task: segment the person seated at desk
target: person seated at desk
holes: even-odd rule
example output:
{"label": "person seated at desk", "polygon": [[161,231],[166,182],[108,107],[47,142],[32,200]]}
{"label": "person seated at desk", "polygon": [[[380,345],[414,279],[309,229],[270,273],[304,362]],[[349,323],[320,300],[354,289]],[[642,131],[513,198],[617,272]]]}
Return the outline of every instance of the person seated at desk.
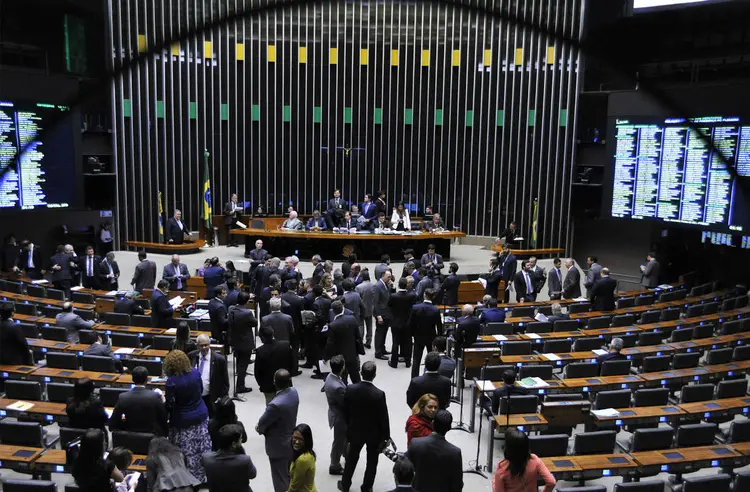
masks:
{"label": "person seated at desk", "polygon": [[21,326],[15,323],[12,318],[14,311],[14,307],[13,303],[0,304],[0,364],[14,364],[33,365],[33,361],[31,352]]}
{"label": "person seated at desk", "polygon": [[305,227],[307,231],[323,231],[327,230],[327,227],[325,219],[321,217],[319,210],[313,210],[313,217],[309,219]]}
{"label": "person seated at desk", "polygon": [[65,302],[62,306],[62,311],[56,315],[56,324],[57,326],[66,328],[67,334],[67,343],[79,343],[79,336],[78,331],[82,329],[90,329],[95,324],[95,320],[85,320],[79,315],[73,311],[73,303],[69,302]]}
{"label": "person seated at desk", "polygon": [[394,207],[391,217],[391,222],[395,230],[402,231],[411,231],[411,223],[410,219],[409,212],[404,206],[403,202],[399,202],[397,206],[398,207]]}
{"label": "person seated at desk", "polygon": [[386,218],[385,214],[381,212],[378,216],[377,220],[374,224],[374,228],[375,232],[380,232],[391,229],[391,225],[390,221]]}
{"label": "person seated at desk", "polygon": [[482,325],[486,325],[488,323],[501,323],[505,321],[506,314],[504,308],[498,308],[498,303],[497,299],[488,296],[484,296],[483,301],[484,308],[479,316],[479,320]]}
{"label": "person seated at desk", "polygon": [[558,303],[553,303],[551,306],[551,316],[547,317],[547,321],[554,324],[555,321],[562,320],[566,320],[570,319],[569,315],[562,312],[562,306]]}
{"label": "person seated at desk", "polygon": [[135,314],[139,315],[143,315],[144,311],[143,307],[136,303],[134,298],[136,294],[135,291],[128,291],[124,296],[118,297],[114,304],[114,313],[121,313],[131,315]]}
{"label": "person seated at desk", "polygon": [[96,341],[86,348],[83,353],[84,356],[92,356],[109,357],[113,359],[116,371],[122,373],[123,371],[123,365],[121,360],[114,357],[110,341],[107,335],[100,332],[95,332],[96,337]]}
{"label": "person seated at desk", "polygon": [[455,331],[453,336],[456,342],[456,357],[462,357],[463,349],[472,346],[476,341],[481,329],[481,321],[473,315],[474,311],[474,307],[468,303],[462,306],[462,316],[458,318]]}
{"label": "person seated at desk", "polygon": [[515,384],[516,380],[516,374],[514,370],[508,369],[503,374],[503,386],[494,390],[491,397],[491,407],[493,415],[497,415],[499,410],[500,400],[514,394],[517,395],[527,395],[527,389]]}
{"label": "person seated at desk", "polygon": [[79,491],[86,492],[113,491],[112,481],[118,483],[124,481],[124,476],[114,463],[104,457],[106,433],[99,429],[91,428],[81,438],[79,452],[73,464],[72,475]]}
{"label": "person seated at desk", "polygon": [[350,209],[352,220],[356,222],[361,227],[364,220],[361,213],[360,213],[358,205],[354,204],[353,204]]}
{"label": "person seated at desk", "polygon": [[190,339],[190,329],[188,323],[185,321],[180,321],[176,328],[175,338],[172,342],[170,350],[180,350],[187,354],[194,352],[198,349],[196,342]]}
{"label": "person seated at desk", "polygon": [[433,210],[431,206],[426,206],[423,215],[423,220],[426,221],[432,221],[434,215]]}
{"label": "person seated at desk", "polygon": [[441,232],[445,230],[445,226],[443,221],[439,214],[435,213],[433,216],[431,221],[425,221],[423,224],[425,232]]}
{"label": "person seated at desk", "polygon": [[627,360],[627,356],[620,353],[624,345],[622,338],[616,337],[611,340],[611,341],[608,347],[609,353],[598,356],[599,370],[600,374],[604,362],[610,361],[614,361]]}
{"label": "person seated at desk", "polygon": [[352,217],[351,213],[347,211],[344,213],[344,217],[340,223],[340,227],[342,230],[346,230],[351,232],[359,230],[359,225]]}
{"label": "person seated at desk", "polygon": [[298,217],[297,211],[291,211],[287,219],[281,224],[280,230],[289,231],[300,231],[304,230],[304,225]]}

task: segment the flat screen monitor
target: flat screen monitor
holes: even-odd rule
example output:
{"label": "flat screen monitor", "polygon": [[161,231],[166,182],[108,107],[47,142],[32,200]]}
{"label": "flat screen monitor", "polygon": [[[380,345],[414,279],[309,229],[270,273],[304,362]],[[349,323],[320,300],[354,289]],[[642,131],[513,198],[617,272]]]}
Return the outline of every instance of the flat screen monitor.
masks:
{"label": "flat screen monitor", "polygon": [[633,0],[633,4],[632,8],[635,13],[666,9],[709,4],[728,2],[734,0]]}

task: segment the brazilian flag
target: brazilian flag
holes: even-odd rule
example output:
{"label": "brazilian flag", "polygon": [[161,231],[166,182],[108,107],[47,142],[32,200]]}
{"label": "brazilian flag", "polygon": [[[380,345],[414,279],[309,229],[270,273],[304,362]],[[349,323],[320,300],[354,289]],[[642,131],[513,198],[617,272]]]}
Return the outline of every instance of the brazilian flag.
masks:
{"label": "brazilian flag", "polygon": [[530,243],[530,247],[533,249],[537,248],[537,242],[538,220],[538,199],[535,199],[534,201],[532,221],[532,235]]}
{"label": "brazilian flag", "polygon": [[164,242],[164,235],[163,214],[164,213],[163,206],[163,199],[161,190],[158,194],[158,212],[159,240],[160,242]]}
{"label": "brazilian flag", "polygon": [[211,186],[208,160],[210,155],[207,149],[204,153],[204,164],[202,188],[202,194],[203,198],[201,218],[203,219],[206,229],[211,230],[213,225],[211,221],[212,213]]}

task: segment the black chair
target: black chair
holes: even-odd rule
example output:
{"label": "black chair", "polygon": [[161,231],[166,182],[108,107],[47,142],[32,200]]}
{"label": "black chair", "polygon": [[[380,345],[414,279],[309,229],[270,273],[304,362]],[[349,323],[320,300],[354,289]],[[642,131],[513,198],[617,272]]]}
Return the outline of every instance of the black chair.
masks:
{"label": "black chair", "polygon": [[59,432],[60,442],[63,449],[67,446],[72,442],[82,437],[86,434],[87,429],[72,428],[64,427],[60,427]]}
{"label": "black chair", "polygon": [[728,430],[726,443],[750,442],[750,420],[746,419],[744,420],[736,420],[731,423]]}
{"label": "black chair", "polygon": [[641,314],[639,324],[649,324],[659,322],[661,317],[661,311],[646,311]]}
{"label": "black chair", "polygon": [[82,357],[82,368],[84,371],[103,372],[108,372],[112,373],[117,372],[116,363],[112,357],[108,356],[97,356],[89,355]]}
{"label": "black chair", "polygon": [[578,455],[605,454],[609,454],[613,453],[616,439],[616,431],[596,431],[592,432],[577,433],[574,438],[573,454]]}
{"label": "black chair", "polygon": [[667,405],[669,397],[669,389],[665,388],[651,388],[649,389],[639,389],[634,392],[633,406],[637,407],[642,406],[648,406]]}
{"label": "black chair", "polygon": [[601,349],[604,341],[598,337],[583,337],[574,339],[573,346],[573,352],[582,351],[588,351],[597,349]]}
{"label": "black chair", "polygon": [[514,307],[511,311],[511,317],[533,317],[535,313],[536,308],[533,306],[526,306],[522,307]]}
{"label": "black chair", "polygon": [[157,360],[135,359],[124,359],[123,362],[126,367],[132,371],[135,367],[140,366],[145,367],[148,371],[148,375],[158,377],[162,376],[163,371],[162,362]]}
{"label": "black chair", "polygon": [[617,315],[612,318],[612,327],[630,326],[635,324],[635,314],[625,314],[623,315]]}
{"label": "black chair", "polygon": [[716,364],[720,364],[729,363],[732,359],[733,352],[733,348],[729,347],[726,348],[710,350],[707,352],[706,363],[710,365]]}
{"label": "black chair", "polygon": [[628,452],[648,451],[671,448],[674,437],[674,430],[670,427],[660,427],[662,428],[644,429],[639,429],[635,430]]}
{"label": "black chair", "polygon": [[551,380],[552,378],[553,366],[546,364],[539,364],[537,365],[523,365],[520,369],[519,375],[519,379],[522,379],[526,377],[536,377],[545,380]]}
{"label": "black chair", "polygon": [[[135,301],[136,305],[140,306],[140,307],[145,310],[143,311],[151,309],[150,299],[135,299]],[[132,315],[131,317],[131,323],[132,321]],[[244,272],[242,273],[246,273],[248,272]],[[248,284],[249,286],[249,281]]]}
{"label": "black chair", "polygon": [[711,302],[703,304],[703,315],[708,315],[717,313],[719,309],[719,305],[718,302]]}
{"label": "black chair", "polygon": [[662,310],[661,313],[660,321],[669,321],[678,320],[680,316],[680,308],[667,308],[669,309]]}
{"label": "black chair", "polygon": [[743,324],[744,320],[740,319],[741,320],[737,320],[727,321],[723,323],[720,331],[722,335],[727,335],[739,333],[743,332]]}
{"label": "black chair", "polygon": [[80,490],[80,488],[75,484],[67,484],[66,486],[65,484],[64,492],[79,492]]}
{"label": "black chair", "polygon": [[691,340],[693,336],[693,328],[685,328],[681,329],[677,329],[673,331],[670,335],[669,340],[670,343],[682,342]]}
{"label": "black chair", "polygon": [[550,457],[565,456],[567,452],[569,435],[565,434],[553,434],[551,435],[530,435],[528,436],[530,452],[535,454],[539,457]]}
{"label": "black chair", "polygon": [[571,351],[572,342],[567,339],[556,339],[552,340],[545,340],[543,344],[542,353],[565,353]]}
{"label": "black chair", "polygon": [[2,290],[19,294],[23,294],[23,286],[21,283],[12,281],[3,281],[3,286]]}
{"label": "black chair", "polygon": [[538,399],[536,395],[513,395],[508,398],[504,398],[500,399],[498,415],[516,414],[533,413],[537,413]]}
{"label": "black chair", "polygon": [[618,483],[614,484],[614,492],[663,492],[665,485],[663,481],[655,481],[640,482]]}
{"label": "black chair", "polygon": [[597,392],[594,402],[594,409],[617,408],[626,408],[630,406],[631,398],[631,392],[628,388],[624,390],[604,391]]}
{"label": "black chair", "polygon": [[734,489],[732,489],[736,492],[738,492],[750,490],[750,471],[744,471],[737,474],[735,478]]}
{"label": "black chair", "polygon": [[623,348],[631,348],[636,346],[638,338],[638,333],[633,333],[629,334],[616,335],[623,341]]}
{"label": "black chair", "polygon": [[110,336],[113,346],[117,347],[140,348],[142,343],[138,334],[128,333],[120,333],[112,332]]}
{"label": "black chair", "polygon": [[585,313],[591,311],[591,304],[586,302],[581,303],[571,304],[568,307],[569,314],[574,314]]}
{"label": "black chair", "polygon": [[598,363],[570,363],[565,366],[563,373],[563,378],[573,378],[598,377],[599,366]]}
{"label": "black chair", "polygon": [[[194,319],[180,319],[181,323],[183,320],[188,326],[191,331],[197,331],[199,328],[199,324],[198,320]],[[210,327],[209,329],[202,329],[199,331],[210,331]],[[207,321],[207,325],[210,326],[210,321],[208,320],[204,320]]]}
{"label": "black chair", "polygon": [[112,432],[112,439],[113,447],[122,446],[136,454],[140,454],[147,455],[150,441],[154,438],[154,435],[150,433],[145,433],[116,430]]}
{"label": "black chair", "polygon": [[720,381],[716,387],[716,399],[731,398],[737,398],[747,396],[748,380],[743,377],[742,379]]}
{"label": "black chair", "polygon": [[750,360],[750,345],[744,345],[742,346],[738,346],[734,348],[733,352],[732,361],[739,361]]}
{"label": "black chair", "polygon": [[635,298],[633,297],[627,297],[625,298],[621,298],[616,301],[616,308],[621,309],[619,308],[624,308],[633,307],[635,304]]}
{"label": "black chair", "polygon": [[718,429],[718,425],[714,423],[702,423],[700,424],[690,424],[682,425],[676,429],[675,447],[684,447],[707,446],[713,444]]}
{"label": "black chair", "polygon": [[674,300],[681,300],[686,298],[688,293],[687,289],[678,289],[673,291],[674,297],[673,301]]}
{"label": "black chair", "polygon": [[558,320],[553,323],[553,332],[563,332],[574,331],[578,330],[579,323],[578,320]]}
{"label": "black chair", "polygon": [[67,403],[68,399],[74,397],[74,385],[69,383],[54,383],[50,382],[46,384],[47,398],[48,401],[58,403]]}
{"label": "black chair", "polygon": [[597,485],[595,486],[589,486],[567,487],[558,487],[554,490],[557,492],[607,492],[607,488],[605,486]]}
{"label": "black chair", "polygon": [[103,321],[108,324],[130,326],[131,322],[130,315],[125,313],[104,312],[103,315]]}
{"label": "black chair", "polygon": [[655,301],[655,296],[651,295],[642,295],[635,298],[635,306],[639,306],[650,305]]}
{"label": "black chair", "polygon": [[736,299],[737,298],[731,298],[729,299],[724,299],[722,302],[721,307],[721,311],[723,312],[730,311],[734,309],[735,309]]}
{"label": "black chair", "polygon": [[700,352],[693,352],[691,353],[683,353],[675,354],[672,361],[673,369],[693,368],[698,366],[701,356]]}
{"label": "black chair", "polygon": [[27,338],[39,338],[39,334],[40,334],[38,326],[32,323],[18,322],[17,325],[19,327],[23,330],[24,336]]}
{"label": "black chair", "polygon": [[692,288],[690,290],[687,297],[695,297],[699,296],[703,294],[703,285],[699,285]]}
{"label": "black chair", "polygon": [[5,380],[5,398],[11,399],[28,400],[38,401],[42,400],[42,391],[41,384],[36,381],[12,380]]}
{"label": "black chair", "polygon": [[531,354],[532,348],[531,342],[527,341],[513,341],[509,342],[504,342],[502,346],[502,356],[519,355],[526,355]]}
{"label": "black chair", "polygon": [[29,315],[32,316],[36,316],[38,312],[36,304],[30,303],[27,301],[23,303],[15,303],[15,312],[19,314]]}
{"label": "black chair", "polygon": [[618,361],[606,361],[602,363],[601,372],[600,376],[607,376],[626,375],[630,374],[631,370],[631,360],[620,360]]}
{"label": "black chair", "polygon": [[99,397],[102,403],[106,407],[114,407],[118,400],[120,395],[129,391],[130,390],[126,388],[122,388],[102,387],[99,391]]}
{"label": "black chair", "polygon": [[703,315],[703,305],[701,304],[694,304],[696,305],[691,305],[687,307],[685,317],[689,319],[690,318],[698,317]]}
{"label": "black chair", "polygon": [[159,350],[170,350],[175,339],[175,336],[159,335],[155,335],[153,338],[152,348]]}
{"label": "black chair", "polygon": [[663,333],[657,332],[643,332],[638,334],[638,339],[637,346],[643,346],[658,345],[662,343],[663,339]]}
{"label": "black chair", "polygon": [[748,295],[744,295],[742,296],[737,298],[735,302],[735,309],[739,309],[745,307],[747,307],[750,302],[750,297],[746,296]]}
{"label": "black chair", "polygon": [[702,325],[698,325],[693,327],[693,338],[698,339],[709,338],[714,336],[714,328],[712,324],[704,324]]}
{"label": "black chair", "polygon": [[46,297],[51,299],[63,301],[65,300],[65,295],[64,291],[56,289],[49,288],[47,289],[46,290]]}
{"label": "black chair", "polygon": [[67,369],[78,370],[80,366],[77,353],[68,353],[48,352],[46,355],[47,367],[61,369]]}
{"label": "black chair", "polygon": [[7,479],[2,482],[4,492],[57,492],[58,488],[56,483],[52,481],[40,480],[25,480]]}
{"label": "black chair", "polygon": [[71,294],[71,301],[75,303],[90,304],[95,304],[95,296],[92,294],[74,291]]}
{"label": "black chair", "polygon": [[130,316],[130,320],[131,326],[142,327],[152,327],[152,320],[151,316],[143,315],[137,315],[133,314],[135,315]]}
{"label": "black chair", "polygon": [[602,317],[589,318],[587,325],[587,329],[596,329],[607,328],[610,326],[611,320],[610,316],[600,316]]}
{"label": "black chair", "polygon": [[537,308],[538,312],[545,315],[546,316],[551,316],[552,314],[552,309],[550,305],[546,305],[542,306],[538,306]]}
{"label": "black chair", "polygon": [[64,327],[50,326],[43,326],[40,331],[42,338],[46,340],[59,341],[63,342],[67,342],[67,331]]}
{"label": "black chair", "polygon": [[97,340],[97,333],[92,330],[78,330],[79,339],[79,343],[89,345],[95,343]]}
{"label": "black chair", "polygon": [[44,441],[43,430],[41,424],[37,422],[12,422],[5,420],[0,422],[0,443],[4,444],[20,446],[41,447],[45,448],[55,443],[57,438],[49,442]]}
{"label": "black chair", "polygon": [[94,320],[95,315],[94,311],[90,310],[85,310],[73,309],[74,313],[79,315],[82,319],[87,320],[87,321]]}
{"label": "black chair", "polygon": [[509,335],[513,334],[513,326],[511,323],[499,322],[492,322],[485,325],[482,331],[484,335]]}
{"label": "black chair", "polygon": [[526,329],[526,333],[548,333],[552,331],[552,323],[546,322],[532,322],[527,324]]}
{"label": "black chair", "polygon": [[[484,370],[484,374],[483,379],[491,381],[502,381],[502,377],[504,372],[510,369],[515,371],[516,369],[514,365],[505,364],[501,365],[487,366]],[[482,368],[477,368],[477,376],[482,378],[481,373]],[[468,373],[468,367],[467,370]]]}
{"label": "black chair", "polygon": [[698,384],[696,385],[687,385],[683,386],[680,396],[680,403],[689,403],[712,400],[714,397],[714,384]]}
{"label": "black chair", "polygon": [[672,362],[672,356],[666,355],[660,356],[649,356],[643,358],[643,362],[641,368],[641,372],[656,372],[665,371],[669,370]]}
{"label": "black chair", "polygon": [[[691,477],[684,480],[682,492],[729,492],[732,479],[730,475],[724,474],[719,474],[713,475],[695,477]],[[742,492],[743,489],[737,489],[737,492]]]}

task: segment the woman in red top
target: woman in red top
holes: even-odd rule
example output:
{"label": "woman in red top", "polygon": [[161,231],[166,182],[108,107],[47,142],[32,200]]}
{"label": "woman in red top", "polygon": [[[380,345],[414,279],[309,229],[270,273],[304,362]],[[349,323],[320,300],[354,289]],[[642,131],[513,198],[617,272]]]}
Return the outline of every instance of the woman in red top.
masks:
{"label": "woman in red top", "polygon": [[412,415],[408,418],[406,423],[407,443],[407,448],[410,444],[412,439],[418,437],[425,437],[431,435],[433,431],[433,421],[436,413],[439,409],[439,403],[438,399],[435,395],[427,393],[420,397],[412,408]]}
{"label": "woman in red top", "polygon": [[538,491],[537,482],[538,476],[545,482],[543,492],[552,492],[556,483],[555,479],[541,460],[534,454],[530,454],[528,438],[526,434],[516,429],[508,429],[505,433],[505,447],[504,451],[505,459],[499,462],[493,478],[492,492],[523,492]]}

